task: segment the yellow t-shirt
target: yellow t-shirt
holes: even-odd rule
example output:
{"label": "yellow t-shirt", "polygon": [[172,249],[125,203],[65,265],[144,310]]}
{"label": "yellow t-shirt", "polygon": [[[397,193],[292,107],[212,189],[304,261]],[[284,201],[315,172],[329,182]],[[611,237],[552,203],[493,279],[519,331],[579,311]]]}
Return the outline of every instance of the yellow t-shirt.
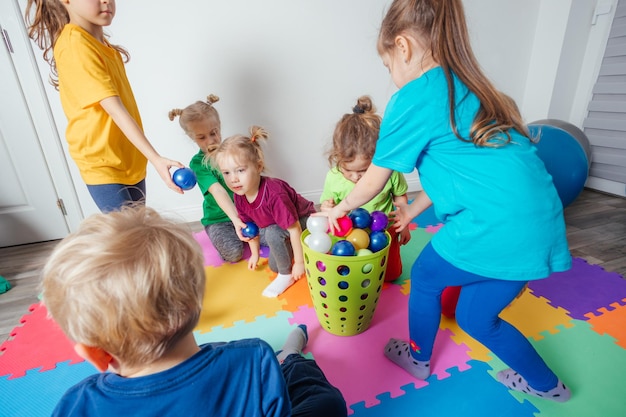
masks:
{"label": "yellow t-shirt", "polygon": [[114,96],[119,96],[126,109],[138,124],[142,128],[141,119],[133,93],[125,72],[124,64],[120,53],[108,44],[103,44],[77,25],[66,24],[54,47],[54,53],[59,79],[59,88],[61,103],[68,120],[66,135],[70,154],[77,165],[85,183],[91,185],[118,183],[128,185],[136,184],[146,177],[147,160],[140,152],[126,137],[99,103],[103,99]]}

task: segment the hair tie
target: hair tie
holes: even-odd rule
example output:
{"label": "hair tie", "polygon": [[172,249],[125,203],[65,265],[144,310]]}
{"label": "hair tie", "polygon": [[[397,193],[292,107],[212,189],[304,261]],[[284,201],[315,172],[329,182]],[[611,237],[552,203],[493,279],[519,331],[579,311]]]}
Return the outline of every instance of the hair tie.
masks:
{"label": "hair tie", "polygon": [[252,135],[250,138],[250,141],[253,143],[257,142],[256,141],[257,136],[256,135]]}
{"label": "hair tie", "polygon": [[365,110],[358,105],[355,105],[353,108],[353,113],[357,114],[361,114],[365,113]]}

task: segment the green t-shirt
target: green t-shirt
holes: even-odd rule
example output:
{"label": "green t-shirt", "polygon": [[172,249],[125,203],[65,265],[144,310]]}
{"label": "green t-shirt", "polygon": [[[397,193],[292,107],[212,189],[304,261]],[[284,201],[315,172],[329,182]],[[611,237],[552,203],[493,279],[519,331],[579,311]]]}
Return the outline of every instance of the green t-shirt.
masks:
{"label": "green t-shirt", "polygon": [[[367,203],[360,207],[362,207],[370,212],[378,210],[388,214],[394,210],[393,201],[393,197],[403,195],[407,193],[408,187],[404,174],[394,171],[389,179],[380,193]],[[344,177],[342,173],[334,166],[327,174],[325,181],[324,188],[320,199],[320,203],[332,198],[336,205],[345,198],[354,188],[355,184]]]}
{"label": "green t-shirt", "polygon": [[227,186],[220,172],[214,168],[203,164],[204,153],[200,150],[191,160],[189,166],[195,173],[197,180],[197,184],[204,198],[203,205],[203,217],[200,222],[205,226],[212,224],[231,221],[219,206],[213,196],[208,190],[213,184],[218,183],[227,191],[232,201],[233,193]]}

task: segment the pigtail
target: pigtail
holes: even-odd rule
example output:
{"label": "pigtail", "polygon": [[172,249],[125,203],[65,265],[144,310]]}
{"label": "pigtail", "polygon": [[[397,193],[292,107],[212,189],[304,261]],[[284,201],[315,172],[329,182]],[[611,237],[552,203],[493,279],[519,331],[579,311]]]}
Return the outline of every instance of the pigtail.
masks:
{"label": "pigtail", "polygon": [[178,108],[174,108],[176,109],[173,109],[168,112],[168,117],[170,121],[173,121],[177,116],[181,116],[181,115],[183,112],[183,110]]}
{"label": "pigtail", "polygon": [[208,96],[207,97],[206,104],[210,105],[211,106],[215,103],[219,101],[219,97],[217,95],[211,94]]}
{"label": "pigtail", "polygon": [[266,140],[270,137],[269,136],[266,130],[263,128],[259,126],[251,126],[250,129],[250,139],[256,146],[260,146],[261,145],[257,142],[259,138],[260,139]]}

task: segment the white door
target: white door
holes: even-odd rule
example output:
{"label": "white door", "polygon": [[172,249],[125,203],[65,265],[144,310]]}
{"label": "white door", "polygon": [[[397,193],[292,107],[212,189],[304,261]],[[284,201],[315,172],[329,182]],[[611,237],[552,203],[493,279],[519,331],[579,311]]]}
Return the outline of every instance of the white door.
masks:
{"label": "white door", "polygon": [[0,39],[0,123],[0,247],[58,239],[66,236],[69,230],[65,217],[59,206],[57,194],[40,144],[8,46]]}

